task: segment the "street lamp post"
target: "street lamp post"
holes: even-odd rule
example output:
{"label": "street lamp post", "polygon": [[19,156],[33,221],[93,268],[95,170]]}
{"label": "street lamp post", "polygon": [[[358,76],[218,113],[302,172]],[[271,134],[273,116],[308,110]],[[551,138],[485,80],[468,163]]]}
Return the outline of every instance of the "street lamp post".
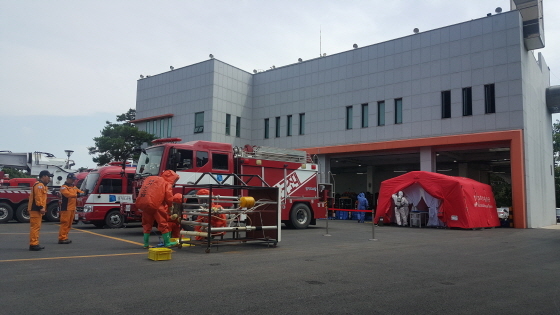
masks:
{"label": "street lamp post", "polygon": [[65,154],[66,152],[68,159],[67,157],[66,169],[70,169],[70,163],[69,165],[70,157],[74,151],[72,150],[65,150]]}

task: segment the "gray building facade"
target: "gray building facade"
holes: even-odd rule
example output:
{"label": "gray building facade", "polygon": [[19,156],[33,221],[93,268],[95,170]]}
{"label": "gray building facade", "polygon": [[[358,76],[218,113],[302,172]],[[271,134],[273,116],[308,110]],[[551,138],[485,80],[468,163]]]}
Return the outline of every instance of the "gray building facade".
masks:
{"label": "gray building facade", "polygon": [[462,23],[260,72],[250,73],[213,58],[202,62],[138,80],[137,105],[137,127],[161,137],[180,137],[183,141],[202,140],[231,143],[239,147],[247,144],[286,148],[304,149],[315,157],[320,164],[322,181],[336,183],[337,191],[367,191],[375,194],[383,180],[414,170],[422,170],[467,177],[487,183],[496,177],[511,185],[512,195],[511,206],[513,210],[515,227],[538,227],[553,224],[555,203],[551,121],[556,104],[548,104],[544,93],[549,86],[549,70],[542,55],[533,53],[534,39],[528,40],[523,12],[515,10]]}

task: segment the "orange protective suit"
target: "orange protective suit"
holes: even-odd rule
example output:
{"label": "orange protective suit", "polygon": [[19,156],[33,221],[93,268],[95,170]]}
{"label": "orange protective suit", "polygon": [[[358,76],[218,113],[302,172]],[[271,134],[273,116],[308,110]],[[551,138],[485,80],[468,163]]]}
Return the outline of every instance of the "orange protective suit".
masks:
{"label": "orange protective suit", "polygon": [[[211,216],[210,223],[211,227],[227,227],[227,215],[220,213],[217,214],[212,214]],[[202,216],[198,216],[196,222],[201,222],[208,223],[208,218],[207,214]],[[208,227],[202,226],[197,226],[193,229],[198,232],[206,232]],[[209,191],[205,189],[202,189],[197,192],[197,196],[204,195],[209,195]],[[223,209],[221,205],[216,204],[212,202],[211,208],[214,210]],[[224,235],[227,232],[212,232],[212,236]],[[203,240],[206,238],[202,236],[196,236],[195,239],[198,240]]]}
{"label": "orange protective suit", "polygon": [[42,218],[43,214],[40,212],[41,208],[46,210],[47,204],[47,198],[48,190],[46,185],[43,182],[39,181],[33,185],[29,199],[28,207],[28,211],[30,215],[30,246],[39,245],[39,233],[41,228]]}
{"label": "orange protective suit", "polygon": [[136,204],[138,207],[138,201],[142,195],[154,197],[150,200],[162,200],[158,207],[147,206],[139,207],[142,211],[142,219],[143,233],[148,234],[151,232],[154,221],[158,223],[158,230],[163,234],[170,232],[168,221],[169,214],[168,209],[172,206],[173,200],[173,194],[172,189],[174,184],[179,177],[173,170],[167,170],[162,173],[161,177],[153,176],[146,178],[140,190],[139,197]]}
{"label": "orange protective suit", "polygon": [[181,226],[178,220],[179,219],[172,220],[168,215],[168,230],[171,231],[171,237],[174,238],[179,238],[180,236]]}
{"label": "orange protective suit", "polygon": [[[171,237],[174,238],[179,238],[180,236],[181,227],[180,223],[182,216],[182,214],[178,207],[177,212],[171,211],[171,215],[175,214],[177,215],[175,219],[172,218],[172,216],[168,215],[168,225],[171,232]],[[180,193],[176,193],[173,197],[173,203],[175,203],[179,204],[183,202],[183,198],[181,194]]]}
{"label": "orange protective suit", "polygon": [[76,208],[76,204],[77,198],[79,193],[85,193],[73,185],[65,184],[61,186],[60,191],[62,198],[61,197],[60,212],[59,211],[60,219],[60,224],[58,240],[60,241],[68,239],[68,233],[72,225]]}

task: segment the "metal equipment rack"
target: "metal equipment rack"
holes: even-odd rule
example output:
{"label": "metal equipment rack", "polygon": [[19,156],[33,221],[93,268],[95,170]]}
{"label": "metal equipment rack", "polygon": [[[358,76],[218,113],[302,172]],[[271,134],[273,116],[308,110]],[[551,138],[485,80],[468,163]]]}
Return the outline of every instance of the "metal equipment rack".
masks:
{"label": "metal equipment rack", "polygon": [[[251,175],[230,175],[236,178],[240,185],[228,185],[224,184],[227,178],[221,181],[217,180],[215,175],[210,173],[203,173],[194,185],[181,185],[183,198],[190,198],[182,204],[180,210],[183,216],[181,224],[184,228],[200,226],[202,231],[182,231],[178,244],[179,249],[184,245],[206,246],[205,252],[209,253],[213,246],[217,248],[222,245],[227,245],[251,243],[262,243],[275,247],[281,238],[280,197],[278,188],[269,186],[259,176]],[[227,214],[227,227],[211,227],[212,215]],[[210,192],[208,196],[196,196],[187,193],[193,190],[206,189]],[[196,185],[205,176],[211,176],[217,184]],[[242,197],[253,197],[255,204],[248,207],[240,208],[243,204]],[[206,217],[206,222],[189,221],[185,219],[192,216]],[[256,177],[262,186],[248,186],[245,182],[254,181]],[[226,235],[212,235],[222,232]],[[204,239],[195,240],[197,236]],[[214,206],[219,204],[222,208]]]}

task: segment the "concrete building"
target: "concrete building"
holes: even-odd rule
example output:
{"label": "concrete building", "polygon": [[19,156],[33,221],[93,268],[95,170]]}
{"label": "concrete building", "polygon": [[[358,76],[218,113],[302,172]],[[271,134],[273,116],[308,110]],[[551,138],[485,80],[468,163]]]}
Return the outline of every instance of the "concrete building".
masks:
{"label": "concrete building", "polygon": [[162,137],[179,137],[185,141],[202,140],[231,143],[237,146],[248,144],[303,149],[315,156],[320,165],[322,181],[335,183],[336,192],[353,191],[378,192],[381,181],[411,170],[421,170],[471,178],[486,183],[497,178],[511,185],[512,203],[497,206],[512,206],[515,227],[522,228],[547,226],[555,223],[555,203],[551,121],[551,114],[560,108],[559,89],[549,85],[549,70],[541,53],[535,55],[532,50],[544,47],[542,1],[514,0],[511,11],[363,47],[354,46],[352,50],[263,71],[250,73],[213,58],[202,62],[138,80],[136,124],[139,128]]}

